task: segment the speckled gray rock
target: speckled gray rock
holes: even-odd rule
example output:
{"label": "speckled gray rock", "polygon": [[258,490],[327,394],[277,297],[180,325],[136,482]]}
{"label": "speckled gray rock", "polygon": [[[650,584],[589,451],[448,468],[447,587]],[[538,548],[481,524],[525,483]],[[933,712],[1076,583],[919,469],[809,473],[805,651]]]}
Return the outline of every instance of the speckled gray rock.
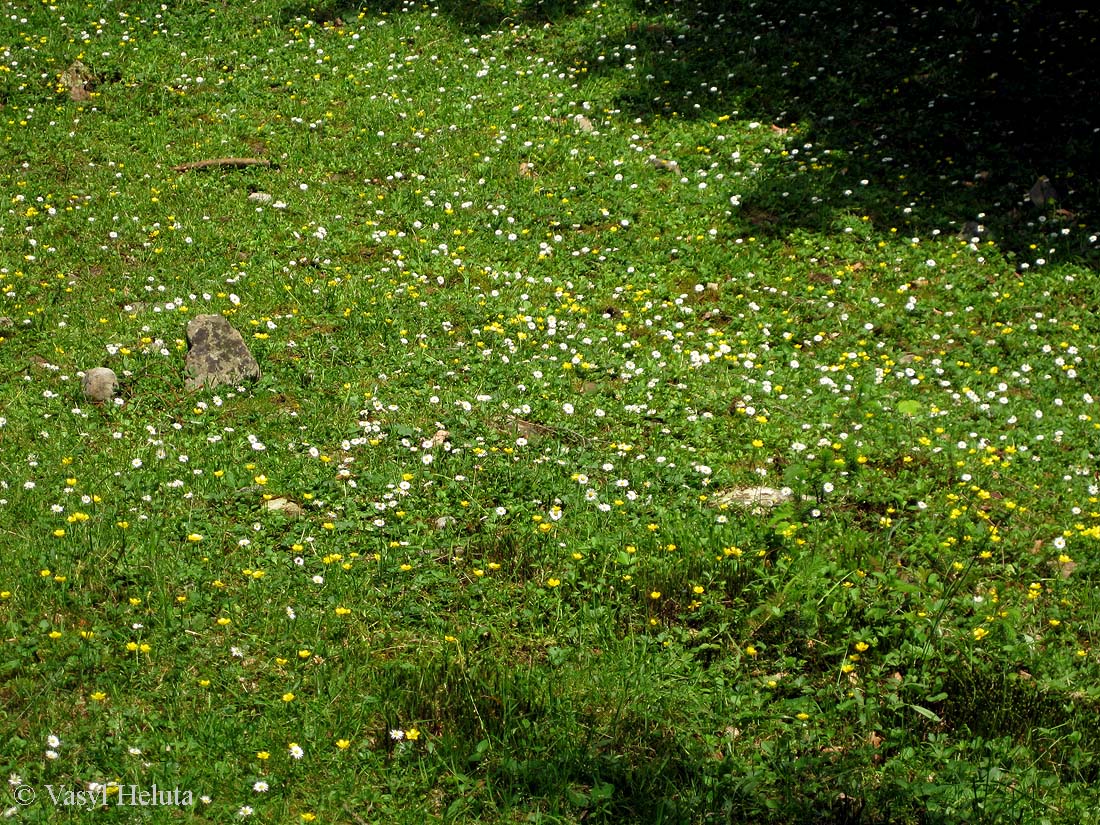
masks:
{"label": "speckled gray rock", "polygon": [[258,379],[261,374],[259,365],[248,349],[240,333],[231,326],[222,315],[199,315],[192,319],[187,327],[187,339],[189,348],[186,358],[186,369],[188,374],[186,385],[189,390],[224,385],[233,385]]}
{"label": "speckled gray rock", "polygon": [[118,388],[118,381],[115,371],[105,367],[97,367],[86,372],[82,380],[82,387],[85,397],[92,401],[105,402],[112,400]]}

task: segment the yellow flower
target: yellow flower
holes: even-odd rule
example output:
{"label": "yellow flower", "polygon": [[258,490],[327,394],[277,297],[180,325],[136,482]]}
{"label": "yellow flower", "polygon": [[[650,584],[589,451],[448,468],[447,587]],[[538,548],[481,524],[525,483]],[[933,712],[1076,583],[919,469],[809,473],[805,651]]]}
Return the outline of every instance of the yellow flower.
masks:
{"label": "yellow flower", "polygon": [[855,648],[858,652],[865,652],[870,646],[865,642],[861,641],[856,643]]}
{"label": "yellow flower", "polygon": [[291,692],[287,692],[282,695],[282,700],[287,703],[291,702],[295,699],[295,695]]}
{"label": "yellow flower", "polygon": [[655,590],[649,593],[649,597],[654,600],[660,599],[661,595],[661,592]]}
{"label": "yellow flower", "polygon": [[91,694],[90,697],[93,701],[102,702],[107,699],[107,694],[102,691],[96,691]]}
{"label": "yellow flower", "polygon": [[190,533],[187,537],[187,541],[194,543],[199,542],[203,540],[203,535],[195,533]]}
{"label": "yellow flower", "polygon": [[749,645],[745,647],[745,652],[749,657],[754,657],[758,655],[758,651],[753,645]]}
{"label": "yellow flower", "polygon": [[225,617],[221,617],[217,619],[217,624],[221,626],[226,626],[231,623],[231,619]]}
{"label": "yellow flower", "polygon": [[809,714],[803,712],[799,712],[801,713],[796,714],[796,718],[802,721],[806,721],[810,718]]}
{"label": "yellow flower", "polygon": [[703,594],[705,591],[705,587],[697,585],[692,588],[694,594],[699,595]]}
{"label": "yellow flower", "polygon": [[336,744],[337,748],[341,750],[347,750],[350,746],[350,741],[346,739],[337,739]]}
{"label": "yellow flower", "polygon": [[555,578],[551,578],[546,581],[547,586],[551,588],[557,588],[560,584],[560,580]]}
{"label": "yellow flower", "polygon": [[61,638],[63,634],[61,632],[54,630],[49,633],[49,638],[55,640]]}
{"label": "yellow flower", "polygon": [[405,733],[405,737],[407,740],[416,741],[420,736],[420,732],[417,728],[413,727],[406,730]]}
{"label": "yellow flower", "polygon": [[270,758],[270,753],[266,751],[259,751],[256,755],[259,760],[266,760]]}
{"label": "yellow flower", "polygon": [[304,649],[299,650],[297,655],[302,659],[308,659],[312,654],[312,650]]}
{"label": "yellow flower", "polygon": [[334,612],[339,616],[344,616],[350,614],[351,610],[345,607],[339,606],[341,607],[336,607]]}
{"label": "yellow flower", "polygon": [[979,627],[974,629],[973,636],[976,641],[981,641],[984,637],[988,635],[989,631],[983,627]]}

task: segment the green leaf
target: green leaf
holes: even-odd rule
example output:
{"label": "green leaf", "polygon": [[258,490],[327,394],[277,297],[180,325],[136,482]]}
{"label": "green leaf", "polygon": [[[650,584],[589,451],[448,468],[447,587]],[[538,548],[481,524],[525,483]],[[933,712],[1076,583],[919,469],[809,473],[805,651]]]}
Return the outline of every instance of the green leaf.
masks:
{"label": "green leaf", "polygon": [[942,722],[942,719],[932,711],[921,706],[911,704],[910,707],[921,715],[936,723]]}

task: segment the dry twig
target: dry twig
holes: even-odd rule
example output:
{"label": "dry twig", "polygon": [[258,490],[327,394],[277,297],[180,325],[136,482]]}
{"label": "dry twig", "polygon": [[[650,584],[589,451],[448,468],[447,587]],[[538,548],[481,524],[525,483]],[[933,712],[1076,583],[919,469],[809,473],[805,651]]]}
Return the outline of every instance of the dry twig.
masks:
{"label": "dry twig", "polygon": [[271,167],[271,161],[261,158],[231,157],[210,159],[180,164],[172,167],[174,171],[183,172],[187,171],[214,168],[230,169],[235,168],[243,168],[251,166],[258,166]]}

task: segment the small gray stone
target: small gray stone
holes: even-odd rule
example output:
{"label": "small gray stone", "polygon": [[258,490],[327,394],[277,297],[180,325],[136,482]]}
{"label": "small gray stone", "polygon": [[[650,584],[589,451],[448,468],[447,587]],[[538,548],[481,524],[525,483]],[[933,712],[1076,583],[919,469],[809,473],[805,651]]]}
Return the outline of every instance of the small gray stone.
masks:
{"label": "small gray stone", "polygon": [[88,370],[82,380],[82,388],[85,395],[90,401],[105,402],[112,400],[118,387],[118,381],[115,371],[105,367],[99,367]]}
{"label": "small gray stone", "polygon": [[264,506],[266,510],[274,512],[280,512],[285,516],[292,519],[300,517],[304,511],[299,504],[284,497],[279,497],[266,500]]}
{"label": "small gray stone", "polygon": [[221,315],[201,315],[193,318],[187,327],[187,339],[189,348],[186,358],[186,369],[189,374],[185,384],[189,390],[224,385],[233,385],[258,379],[261,374],[259,365],[248,349],[240,333]]}
{"label": "small gray stone", "polygon": [[1041,208],[1045,206],[1050,202],[1058,200],[1058,193],[1047,176],[1040,176],[1036,181],[1028,192],[1028,196],[1031,203],[1037,207]]}
{"label": "small gray stone", "polygon": [[674,160],[665,159],[654,156],[650,158],[649,163],[656,169],[662,171],[667,171],[679,174],[681,170],[679,164]]}
{"label": "small gray stone", "polygon": [[59,81],[61,88],[68,91],[71,100],[77,102],[84,102],[91,99],[91,93],[96,84],[96,78],[92,71],[79,60],[76,60],[60,74]]}
{"label": "small gray stone", "polygon": [[986,228],[983,224],[972,220],[965,222],[958,236],[962,240],[970,242],[977,242],[985,239],[987,232]]}

